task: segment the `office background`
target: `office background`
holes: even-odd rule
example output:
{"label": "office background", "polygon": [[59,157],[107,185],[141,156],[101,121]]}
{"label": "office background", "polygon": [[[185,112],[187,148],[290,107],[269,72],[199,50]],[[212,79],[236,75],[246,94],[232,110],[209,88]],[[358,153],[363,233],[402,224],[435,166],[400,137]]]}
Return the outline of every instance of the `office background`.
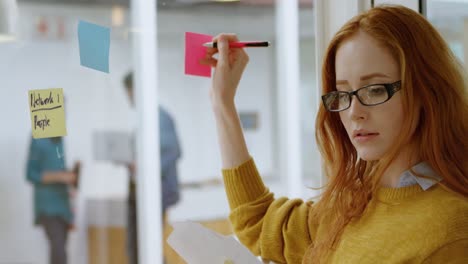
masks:
{"label": "office background", "polygon": [[[78,158],[83,164],[81,185],[77,200],[77,230],[73,232],[69,240],[70,263],[88,263],[89,252],[87,226],[92,225],[109,225],[122,226],[126,223],[122,215],[123,205],[127,191],[127,170],[110,162],[96,161],[93,156],[93,132],[108,130],[132,132],[136,126],[136,112],[130,108],[122,82],[124,75],[134,68],[132,54],[130,13],[125,1],[106,0],[26,1],[18,0],[18,24],[15,41],[0,43],[0,85],[3,96],[0,107],[5,120],[0,135],[0,263],[47,263],[47,244],[42,230],[33,226],[32,189],[25,181],[25,167],[31,132],[27,95],[28,89],[63,88],[66,100],[67,131],[65,157],[69,167]],[[240,86],[237,100],[239,113],[254,116],[255,126],[246,129],[247,144],[269,186],[279,195],[289,194],[284,187],[288,176],[281,173],[284,160],[281,155],[281,129],[286,125],[279,117],[278,109],[282,99],[279,91],[288,87],[278,87],[278,56],[276,42],[280,33],[276,26],[278,13],[276,1],[241,1],[237,3],[220,3],[212,1],[185,0],[158,1],[157,21],[159,101],[174,117],[180,137],[183,156],[179,165],[180,177],[183,184],[182,201],[169,213],[170,221],[222,219],[227,218],[228,208],[222,186],[212,179],[220,179],[220,163],[213,117],[210,106],[208,91],[211,80],[183,75],[184,31],[191,31],[215,35],[220,32],[236,32],[242,40],[263,39],[272,41],[272,48],[249,50],[250,62]],[[318,69],[316,65],[316,1],[298,1],[299,97],[301,157],[301,198],[309,198],[319,193],[308,188],[320,186],[320,160],[314,142],[314,118],[318,100],[317,93]],[[461,61],[468,62],[468,1],[427,1],[427,16],[441,32]],[[85,20],[111,28],[110,73],[106,74],[80,66],[76,28],[79,20]],[[197,182],[203,186],[193,187]],[[204,186],[204,182],[215,182]],[[107,243],[104,235],[102,243]]]}

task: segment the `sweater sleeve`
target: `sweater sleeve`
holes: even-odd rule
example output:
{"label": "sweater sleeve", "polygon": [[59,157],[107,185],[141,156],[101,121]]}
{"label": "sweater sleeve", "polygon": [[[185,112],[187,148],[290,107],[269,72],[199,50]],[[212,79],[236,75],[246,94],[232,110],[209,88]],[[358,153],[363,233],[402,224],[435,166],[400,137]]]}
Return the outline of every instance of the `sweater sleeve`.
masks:
{"label": "sweater sleeve", "polygon": [[450,243],[443,246],[436,251],[428,258],[422,263],[426,264],[438,263],[451,264],[463,264],[468,263],[468,239],[461,239]]}
{"label": "sweater sleeve", "polygon": [[256,255],[260,256],[264,259],[278,263],[301,263],[306,250],[312,242],[310,233],[316,233],[310,231],[308,224],[308,217],[311,207],[311,203],[307,203],[300,199],[295,199],[291,200],[284,198],[274,199],[273,194],[265,186],[256,168],[254,161],[251,159],[235,168],[223,170],[223,174],[227,196],[229,201],[231,212],[229,217],[235,232],[240,241]]}

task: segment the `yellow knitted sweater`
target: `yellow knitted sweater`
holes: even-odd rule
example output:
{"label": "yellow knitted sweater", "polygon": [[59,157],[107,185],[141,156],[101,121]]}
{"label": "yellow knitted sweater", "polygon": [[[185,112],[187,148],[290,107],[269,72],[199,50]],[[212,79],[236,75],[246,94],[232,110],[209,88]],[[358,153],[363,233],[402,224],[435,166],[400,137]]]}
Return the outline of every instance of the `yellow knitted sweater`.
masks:
{"label": "yellow knitted sweater", "polygon": [[[396,188],[381,188],[371,203],[375,203],[371,210],[366,210],[362,217],[346,227],[335,251],[331,253],[329,263],[439,263],[468,264],[468,198],[451,193],[436,185],[425,191],[416,185],[406,187]],[[327,232],[327,227],[308,223],[309,210],[313,210],[313,204],[300,199],[274,198],[273,194],[266,188],[256,168],[254,161],[251,159],[238,167],[223,171],[225,186],[231,210],[230,219],[238,239],[255,254],[276,263],[284,263],[299,264],[312,241]]]}

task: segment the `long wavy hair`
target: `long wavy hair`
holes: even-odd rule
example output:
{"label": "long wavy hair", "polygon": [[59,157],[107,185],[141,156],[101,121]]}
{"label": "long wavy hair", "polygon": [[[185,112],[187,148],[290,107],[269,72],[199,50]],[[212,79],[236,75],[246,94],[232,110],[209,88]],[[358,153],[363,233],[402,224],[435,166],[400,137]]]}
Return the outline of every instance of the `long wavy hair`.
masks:
{"label": "long wavy hair", "polygon": [[448,190],[466,197],[468,193],[468,117],[467,80],[463,68],[435,28],[421,15],[404,6],[384,5],[372,9],[353,18],[342,27],[332,39],[324,58],[322,73],[322,94],[335,90],[335,56],[341,44],[360,31],[364,32],[373,37],[390,52],[399,65],[402,80],[401,98],[406,119],[398,140],[384,157],[377,161],[365,161],[360,159],[347,134],[338,114],[329,112],[321,104],[316,121],[316,138],[324,163],[324,172],[328,180],[320,200],[310,211],[310,221],[328,226],[327,232],[312,244],[305,254],[303,263],[324,263],[337,244],[346,226],[351,222],[360,218],[378,189],[382,174],[396,157],[404,144],[412,144],[420,158],[428,163],[443,179],[439,184]]}

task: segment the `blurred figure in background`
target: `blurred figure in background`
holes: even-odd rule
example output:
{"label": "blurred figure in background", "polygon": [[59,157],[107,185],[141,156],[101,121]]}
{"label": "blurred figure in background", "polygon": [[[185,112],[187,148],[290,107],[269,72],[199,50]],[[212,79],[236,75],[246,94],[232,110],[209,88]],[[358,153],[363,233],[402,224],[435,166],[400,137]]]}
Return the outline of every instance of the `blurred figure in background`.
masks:
{"label": "blurred figure in background", "polygon": [[65,165],[63,140],[61,136],[52,138],[32,139],[30,144],[26,176],[28,181],[33,185],[34,191],[34,221],[36,225],[41,225],[44,230],[49,242],[50,253],[49,258],[51,264],[66,264],[67,260],[66,243],[69,230],[73,228],[73,216],[70,201],[70,195],[77,186],[80,163],[76,162],[73,170],[67,170]]}
{"label": "blurred figure in background", "polygon": [[[159,129],[160,149],[162,202],[163,228],[167,226],[166,212],[168,208],[174,205],[178,202],[180,197],[179,190],[179,184],[177,168],[177,162],[181,156],[181,151],[174,121],[170,114],[160,106],[158,106],[159,118]],[[134,162],[128,165],[130,177],[128,201],[127,239],[129,250],[129,264],[138,264],[138,247],[137,224],[137,212],[135,168]],[[134,100],[133,77],[133,73],[128,73],[124,79],[124,83],[128,97],[133,108],[135,104]]]}

